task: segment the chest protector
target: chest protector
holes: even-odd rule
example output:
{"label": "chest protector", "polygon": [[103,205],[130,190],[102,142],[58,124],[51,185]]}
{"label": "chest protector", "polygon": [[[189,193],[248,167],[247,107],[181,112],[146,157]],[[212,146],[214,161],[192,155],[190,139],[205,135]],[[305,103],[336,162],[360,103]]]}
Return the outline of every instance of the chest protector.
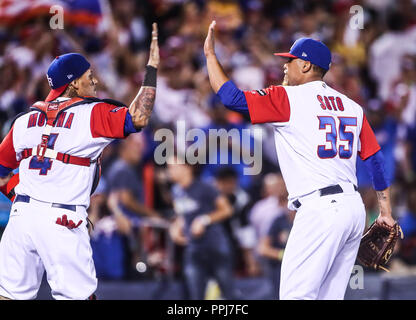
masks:
{"label": "chest protector", "polygon": [[38,161],[44,161],[44,158],[54,159],[67,164],[85,166],[89,167],[90,165],[95,164],[96,165],[93,184],[91,194],[94,192],[98,184],[101,174],[100,156],[97,160],[91,160],[90,158],[86,158],[74,156],[67,153],[58,152],[55,150],[48,148],[48,144],[51,131],[62,113],[72,107],[87,103],[89,103],[100,100],[96,99],[78,97],[60,102],[46,102],[40,101],[35,103],[30,109],[32,111],[38,111],[45,115],[46,121],[46,125],[39,144],[35,148],[24,149],[22,152],[22,160],[36,155]]}

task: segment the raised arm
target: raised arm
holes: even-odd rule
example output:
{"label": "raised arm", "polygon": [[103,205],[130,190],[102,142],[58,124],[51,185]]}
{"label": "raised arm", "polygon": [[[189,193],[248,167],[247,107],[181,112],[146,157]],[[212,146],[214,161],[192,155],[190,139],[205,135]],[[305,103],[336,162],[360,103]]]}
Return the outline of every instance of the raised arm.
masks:
{"label": "raised arm", "polygon": [[206,57],[208,74],[211,86],[213,90],[220,98],[222,102],[228,109],[244,114],[248,116],[249,114],[246,100],[243,92],[237,88],[233,82],[228,78],[224,71],[215,54],[214,34],[215,20],[210,24],[204,46],[204,52]]}
{"label": "raised arm", "polygon": [[224,71],[215,54],[215,48],[214,29],[216,24],[213,20],[209,27],[207,36],[204,45],[204,51],[206,58],[207,62],[207,66],[209,78],[212,88],[216,94],[224,83],[230,79],[226,75]]}
{"label": "raised arm", "polygon": [[145,77],[142,85],[137,95],[130,105],[129,108],[133,123],[136,129],[144,128],[148,123],[153,110],[156,93],[156,82],[157,70],[160,60],[159,53],[157,24],[153,22],[152,38],[151,42],[149,60],[146,69]]}

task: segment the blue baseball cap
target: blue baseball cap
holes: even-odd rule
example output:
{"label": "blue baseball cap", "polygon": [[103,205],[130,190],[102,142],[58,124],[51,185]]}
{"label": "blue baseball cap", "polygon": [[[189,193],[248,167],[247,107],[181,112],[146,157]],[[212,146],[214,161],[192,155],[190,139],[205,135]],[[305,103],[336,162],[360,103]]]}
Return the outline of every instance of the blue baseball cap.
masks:
{"label": "blue baseball cap", "polygon": [[288,53],[274,53],[274,55],[290,58],[299,58],[303,60],[309,61],[313,64],[318,66],[328,71],[331,63],[331,53],[329,49],[323,42],[309,38],[301,38],[296,40]]}
{"label": "blue baseball cap", "polygon": [[63,93],[71,81],[80,77],[90,68],[90,64],[81,54],[75,53],[69,53],[57,57],[53,60],[48,69],[47,74],[47,79],[51,89],[45,101],[53,101]]}

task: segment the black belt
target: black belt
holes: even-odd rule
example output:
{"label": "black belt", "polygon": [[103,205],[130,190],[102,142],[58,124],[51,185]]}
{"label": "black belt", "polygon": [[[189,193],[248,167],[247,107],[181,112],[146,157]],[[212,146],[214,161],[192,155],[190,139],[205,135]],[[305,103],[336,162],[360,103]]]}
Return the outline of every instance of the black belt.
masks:
{"label": "black belt", "polygon": [[[334,194],[342,193],[344,192],[340,185],[338,184],[336,185],[335,185],[319,189],[320,194],[321,198],[323,196]],[[301,205],[301,204],[299,200],[295,200],[293,203],[293,204],[297,210]],[[356,191],[358,190],[357,186],[354,185],[354,190]]]}
{"label": "black belt", "polygon": [[[69,205],[56,203],[52,203],[52,207],[66,209],[66,210],[70,210],[76,212],[76,205]],[[29,203],[30,201],[30,196],[24,195],[16,195],[14,202],[20,202]]]}

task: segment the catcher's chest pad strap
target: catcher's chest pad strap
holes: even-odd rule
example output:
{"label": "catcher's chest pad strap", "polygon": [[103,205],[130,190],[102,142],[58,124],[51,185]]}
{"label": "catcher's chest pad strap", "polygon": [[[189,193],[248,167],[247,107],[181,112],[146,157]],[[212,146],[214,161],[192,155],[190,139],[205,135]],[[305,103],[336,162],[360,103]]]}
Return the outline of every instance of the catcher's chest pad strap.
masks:
{"label": "catcher's chest pad strap", "polygon": [[89,98],[76,97],[65,101],[57,102],[48,102],[40,101],[35,103],[30,109],[38,111],[44,114],[46,118],[46,125],[41,139],[41,143],[37,146],[36,151],[36,155],[41,162],[45,156],[49,158],[57,159],[57,152],[47,147],[49,140],[51,131],[56,122],[60,115],[63,111],[80,104],[85,103],[91,102]]}
{"label": "catcher's chest pad strap", "polygon": [[78,98],[73,98],[65,101],[59,102],[46,102],[40,101],[35,103],[30,109],[39,111],[45,115],[46,119],[46,124],[53,127],[56,122],[56,119],[58,119],[60,114],[65,110],[79,104],[79,102],[82,102],[87,99],[76,97]]}
{"label": "catcher's chest pad strap", "polygon": [[65,101],[57,102],[49,102],[39,101],[32,105],[33,106],[29,109],[39,111],[46,116],[47,124],[53,127],[60,115],[63,111],[75,106],[85,103],[101,102],[105,102],[117,106],[121,106],[125,107],[124,103],[115,100],[109,99],[100,99],[93,97],[76,97]]}

